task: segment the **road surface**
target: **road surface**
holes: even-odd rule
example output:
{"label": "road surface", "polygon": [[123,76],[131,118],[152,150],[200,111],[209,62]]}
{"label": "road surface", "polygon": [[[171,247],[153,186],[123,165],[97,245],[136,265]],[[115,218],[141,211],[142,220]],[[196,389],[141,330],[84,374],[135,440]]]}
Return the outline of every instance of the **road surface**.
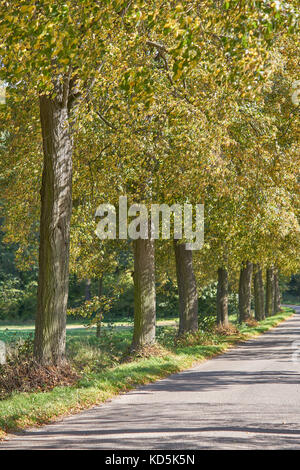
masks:
{"label": "road surface", "polygon": [[[246,342],[218,357],[186,371],[137,389],[114,399],[109,402],[64,419],[56,423],[27,431],[21,435],[15,436],[0,445],[0,449],[149,449],[159,450],[168,449],[300,449],[300,307],[296,307],[297,314],[269,332],[257,338]],[[297,349],[293,348],[294,341],[298,341],[299,361],[297,361]]]}

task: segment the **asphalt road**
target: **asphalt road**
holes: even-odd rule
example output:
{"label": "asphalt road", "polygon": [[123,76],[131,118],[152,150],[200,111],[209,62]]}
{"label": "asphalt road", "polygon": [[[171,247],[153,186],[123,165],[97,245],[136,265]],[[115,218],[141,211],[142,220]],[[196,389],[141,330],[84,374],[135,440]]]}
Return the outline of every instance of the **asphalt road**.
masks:
{"label": "asphalt road", "polygon": [[[191,369],[143,387],[116,398],[109,402],[72,416],[54,424],[32,429],[1,444],[0,449],[158,449],[300,449],[300,307],[297,307],[297,314],[269,332],[257,338],[246,342],[218,357]],[[293,347],[293,341],[299,341],[299,359],[292,356],[298,350]]]}

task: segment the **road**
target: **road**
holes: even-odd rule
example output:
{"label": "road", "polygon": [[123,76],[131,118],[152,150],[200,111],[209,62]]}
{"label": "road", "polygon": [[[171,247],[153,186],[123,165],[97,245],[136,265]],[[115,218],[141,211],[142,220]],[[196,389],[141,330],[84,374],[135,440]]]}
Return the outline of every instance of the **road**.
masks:
{"label": "road", "polygon": [[[224,354],[186,371],[137,389],[114,399],[104,404],[64,419],[56,423],[27,431],[21,435],[15,436],[0,445],[0,449],[150,449],[158,450],[185,449],[300,449],[300,307],[296,307],[297,314],[262,336],[239,345]],[[299,341],[299,361],[292,361],[294,341]]]}

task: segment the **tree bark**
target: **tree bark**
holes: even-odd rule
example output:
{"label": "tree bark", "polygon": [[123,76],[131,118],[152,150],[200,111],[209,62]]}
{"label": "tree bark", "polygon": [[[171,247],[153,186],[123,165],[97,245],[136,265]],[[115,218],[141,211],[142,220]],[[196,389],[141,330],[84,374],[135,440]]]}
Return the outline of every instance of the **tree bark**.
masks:
{"label": "tree bark", "polygon": [[66,313],[67,307],[69,276],[69,255],[70,221],[72,205],[72,150],[73,146],[69,124],[68,107],[65,99],[58,103],[58,99],[45,96],[40,96],[40,113],[43,143],[44,163],[42,179],[41,198],[40,237],[39,262],[38,297],[38,306],[36,319],[34,353],[36,360],[43,364],[58,364],[64,361],[65,355]]}
{"label": "tree bark", "polygon": [[131,349],[134,350],[144,346],[155,342],[156,318],[156,301],[155,278],[155,255],[154,240],[144,239],[133,240],[134,258],[134,331]]}
{"label": "tree bark", "polygon": [[179,299],[179,335],[189,332],[193,332],[198,330],[198,295],[195,277],[193,267],[192,250],[186,250],[186,244],[178,243],[178,241],[174,239],[174,246],[178,289]]}
{"label": "tree bark", "polygon": [[218,270],[218,274],[217,297],[217,325],[227,327],[229,323],[228,312],[228,272],[226,268],[220,267]]}
{"label": "tree bark", "polygon": [[252,263],[248,261],[242,266],[240,273],[239,286],[239,322],[241,323],[247,321],[251,316],[251,286],[253,267]]}
{"label": "tree bark", "polygon": [[[102,275],[99,280],[98,287],[98,295],[99,299],[101,299],[103,290],[103,275]],[[97,322],[96,327],[96,337],[99,338],[100,338],[101,334],[101,328],[102,318],[100,317]],[[99,313],[102,314],[102,312]]]}
{"label": "tree bark", "polygon": [[254,289],[255,311],[255,318],[258,322],[259,321],[263,320],[265,316],[264,303],[265,296],[264,293],[264,289],[262,271],[261,267],[259,264],[255,264],[257,265],[254,265]]}
{"label": "tree bark", "polygon": [[85,280],[85,301],[87,301],[91,300],[91,278],[90,280],[89,278]]}
{"label": "tree bark", "polygon": [[274,314],[274,269],[275,268],[271,267],[267,269],[266,274],[266,304],[265,313],[266,317],[270,316]]}
{"label": "tree bark", "polygon": [[274,314],[279,313],[281,310],[281,298],[279,284],[279,274],[278,269],[275,269],[274,272],[274,306],[273,308]]}

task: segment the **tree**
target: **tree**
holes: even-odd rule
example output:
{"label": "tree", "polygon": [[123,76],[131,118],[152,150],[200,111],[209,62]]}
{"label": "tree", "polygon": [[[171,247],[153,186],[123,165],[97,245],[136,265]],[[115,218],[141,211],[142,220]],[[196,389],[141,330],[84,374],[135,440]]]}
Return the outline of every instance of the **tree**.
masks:
{"label": "tree", "polygon": [[252,279],[253,265],[251,262],[247,261],[242,266],[240,271],[239,288],[239,323],[246,322],[251,316],[251,283]]}
{"label": "tree", "polygon": [[71,85],[70,77],[64,76],[61,83],[56,83],[50,96],[40,95],[40,110],[43,141],[44,161],[41,196],[40,244],[39,259],[38,305],[36,320],[35,337],[35,358],[42,363],[53,363],[58,364],[64,360],[65,346],[66,313],[67,307],[69,275],[69,256],[70,224],[72,204],[72,153],[73,145],[69,122],[70,114],[70,98],[74,92]]}
{"label": "tree", "polygon": [[156,312],[155,269],[154,240],[143,240],[141,238],[133,241],[134,251],[134,286],[135,290],[134,305],[134,330],[131,348],[134,350],[147,345],[152,344],[155,340],[156,316]]}
{"label": "tree", "polygon": [[275,268],[274,273],[274,305],[273,309],[274,313],[275,314],[281,311],[281,299],[279,283],[279,276],[278,269]]}
{"label": "tree", "polygon": [[273,315],[274,313],[274,269],[273,267],[269,267],[266,271],[266,295],[265,310],[265,314],[267,317]]}
{"label": "tree", "polygon": [[263,320],[265,315],[264,303],[265,299],[264,290],[263,280],[262,269],[260,265],[259,264],[255,264],[253,269],[254,271],[254,292],[255,314],[255,318],[258,322],[259,321]]}
{"label": "tree", "polygon": [[[1,0],[1,11],[6,13],[0,17],[0,26],[5,38],[0,48],[0,56],[3,63],[2,73],[10,83],[24,81],[32,84],[39,98],[44,158],[41,199],[38,306],[35,337],[35,357],[39,362],[59,364],[64,361],[65,343],[65,328],[68,291],[70,222],[72,203],[72,163],[73,141],[71,133],[70,111],[75,101],[87,96],[101,68],[105,50],[104,41],[109,36],[112,25],[124,27],[123,17],[128,9],[117,2],[100,6],[88,0],[83,3],[46,4],[42,5],[32,1],[28,4],[21,1],[13,5]],[[132,19],[137,5],[134,5],[127,16]],[[122,31],[128,32],[126,24]]]}
{"label": "tree", "polygon": [[176,266],[177,283],[179,295],[179,335],[189,332],[195,332],[198,328],[198,295],[196,281],[193,269],[193,265],[192,250],[186,250],[186,244],[174,240],[174,246]]}
{"label": "tree", "polygon": [[228,327],[229,322],[228,315],[228,272],[226,267],[219,267],[218,270],[217,298],[217,322],[218,326]]}
{"label": "tree", "polygon": [[[96,325],[96,337],[99,338],[100,338],[101,332],[101,325],[102,315],[102,311],[100,311],[98,315],[99,315],[99,318]],[[98,284],[98,298],[101,299],[103,294],[103,279],[104,275],[102,274],[99,279]]]}
{"label": "tree", "polygon": [[[72,200],[71,190],[72,186],[72,160],[73,142],[70,125],[70,113],[72,105],[78,96],[80,80],[88,78],[88,73],[83,73],[83,61],[90,44],[92,27],[94,22],[94,13],[100,22],[103,13],[87,2],[89,8],[88,15],[84,18],[77,4],[40,5],[33,1],[26,5],[21,0],[18,5],[11,5],[3,1],[0,9],[6,13],[0,20],[0,26],[6,36],[0,50],[6,78],[11,82],[25,81],[31,83],[39,97],[44,159],[41,195],[41,212],[39,262],[38,306],[35,336],[35,357],[41,363],[51,363],[58,364],[64,361],[65,347],[65,327],[68,292],[69,262],[69,241]],[[96,54],[101,57],[101,46]],[[92,76],[96,74],[94,66]],[[18,64],[21,59],[22,69]],[[16,49],[19,53],[16,60]]]}

